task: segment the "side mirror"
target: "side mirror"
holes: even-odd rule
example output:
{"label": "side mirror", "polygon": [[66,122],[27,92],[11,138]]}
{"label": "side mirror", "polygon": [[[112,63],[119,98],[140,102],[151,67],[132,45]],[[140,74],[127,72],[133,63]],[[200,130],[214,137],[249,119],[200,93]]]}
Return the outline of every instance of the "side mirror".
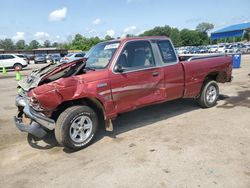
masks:
{"label": "side mirror", "polygon": [[121,73],[125,71],[124,70],[122,66],[118,64],[116,64],[114,68],[114,71],[117,72]]}

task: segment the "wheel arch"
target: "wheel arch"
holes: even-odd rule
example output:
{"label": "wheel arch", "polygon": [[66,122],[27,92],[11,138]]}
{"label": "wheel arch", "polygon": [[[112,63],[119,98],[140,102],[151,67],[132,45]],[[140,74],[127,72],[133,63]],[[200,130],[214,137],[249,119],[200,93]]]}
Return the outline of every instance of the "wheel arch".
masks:
{"label": "wheel arch", "polygon": [[52,115],[54,120],[56,120],[61,113],[66,109],[72,106],[77,105],[86,105],[92,108],[97,113],[98,117],[104,120],[106,119],[105,107],[104,107],[103,103],[99,99],[92,97],[83,97],[85,98],[76,99],[68,101],[65,101],[59,105],[53,113]]}
{"label": "wheel arch", "polygon": [[208,81],[212,80],[218,82],[224,83],[225,81],[223,80],[226,80],[226,73],[223,71],[213,71],[215,72],[211,72],[206,75],[200,88],[200,92],[199,93],[196,97],[197,98],[199,97],[204,87]]}
{"label": "wheel arch", "polygon": [[217,82],[223,83],[226,82],[227,78],[227,75],[225,71],[213,71],[215,72],[211,72],[207,74],[203,82],[203,84],[208,80],[213,80]]}

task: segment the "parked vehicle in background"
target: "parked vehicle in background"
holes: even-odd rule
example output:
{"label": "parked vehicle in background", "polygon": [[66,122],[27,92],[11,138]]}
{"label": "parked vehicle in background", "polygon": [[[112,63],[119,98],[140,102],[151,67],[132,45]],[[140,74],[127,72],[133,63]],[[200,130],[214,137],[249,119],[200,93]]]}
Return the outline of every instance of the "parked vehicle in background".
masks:
{"label": "parked vehicle in background", "polygon": [[190,54],[193,47],[191,46],[187,46],[185,49],[184,54]]}
{"label": "parked vehicle in background", "polygon": [[30,62],[28,61],[30,61],[28,56],[23,54],[14,54],[17,56],[24,59],[29,65]]}
{"label": "parked vehicle in background", "polygon": [[199,47],[193,47],[190,51],[191,54],[195,54],[200,52],[200,51]]}
{"label": "parked vehicle in background", "polygon": [[241,54],[242,53],[244,53],[242,54],[247,53],[247,49],[246,45],[239,45],[238,48]]}
{"label": "parked vehicle in background", "polygon": [[62,57],[58,54],[52,54],[52,57],[53,61],[60,62],[61,58]]}
{"label": "parked vehicle in background", "polygon": [[250,44],[246,45],[246,52],[249,53],[250,53]]}
{"label": "parked vehicle in background", "polygon": [[46,55],[44,54],[37,54],[36,56],[35,54],[34,62],[35,64],[40,63],[46,63],[47,62],[46,59]]}
{"label": "parked vehicle in background", "polygon": [[49,62],[53,61],[54,62],[58,62],[62,59],[61,58],[60,54],[48,54],[46,57],[46,61]]}
{"label": "parked vehicle in background", "polygon": [[12,68],[16,69],[21,70],[28,65],[27,61],[22,58],[21,58],[16,55],[12,54],[0,54],[0,65],[1,69],[3,67],[8,68]]}
{"label": "parked vehicle in background", "polygon": [[217,49],[217,52],[220,53],[225,53],[225,46],[223,45],[219,45]]}
{"label": "parked vehicle in background", "polygon": [[185,54],[189,53],[188,48],[189,47],[181,47],[177,48],[176,52],[179,54]]}
{"label": "parked vehicle in background", "polygon": [[225,44],[224,53],[233,53],[234,52],[230,45],[228,43],[226,46]]}
{"label": "parked vehicle in background", "polygon": [[208,53],[208,48],[204,46],[201,46],[199,49],[198,53]]}
{"label": "parked vehicle in background", "polygon": [[35,56],[34,54],[26,54],[29,60],[32,61],[34,60]]}
{"label": "parked vehicle in background", "polygon": [[202,46],[184,46],[176,48],[177,55],[178,54],[198,54],[207,53],[242,53],[242,54],[246,53],[250,53],[250,44],[248,43],[219,43],[221,44]]}
{"label": "parked vehicle in background", "polygon": [[53,54],[47,54],[46,57],[46,62],[48,62],[52,60],[51,55]]}
{"label": "parked vehicle in background", "polygon": [[[182,98],[192,98],[197,100],[201,107],[208,108],[216,105],[219,94],[219,89],[218,82],[223,83],[231,81],[232,67],[232,57],[225,55],[215,56],[193,57],[187,61],[180,61],[169,38],[165,37],[155,37],[132,38],[128,38],[103,42],[94,46],[82,60],[70,62],[66,64],[52,65],[47,66],[39,70],[33,71],[31,75],[19,82],[20,92],[16,99],[16,103],[18,111],[18,116],[15,116],[15,124],[21,130],[29,133],[41,138],[46,135],[47,131],[54,130],[56,139],[62,146],[75,150],[81,149],[89,145],[94,138],[98,127],[105,123],[107,130],[112,130],[112,120],[122,113],[134,110],[141,107]],[[23,118],[31,118],[30,124],[24,123]]]}
{"label": "parked vehicle in background", "polygon": [[218,50],[218,46],[216,45],[211,45],[210,47],[209,45],[209,49],[208,52],[211,53],[216,53]]}
{"label": "parked vehicle in background", "polygon": [[62,59],[61,57],[60,63],[66,63],[71,62],[76,60],[81,59],[85,56],[86,53],[82,52],[78,52],[76,53],[70,53],[64,57]]}
{"label": "parked vehicle in background", "polygon": [[233,50],[233,53],[241,53],[241,51],[239,47],[235,44],[233,44],[233,46],[232,44],[230,48]]}
{"label": "parked vehicle in background", "polygon": [[242,54],[247,53],[247,46],[245,44],[239,43],[235,43],[231,45],[232,49],[233,49],[234,53],[244,53]]}

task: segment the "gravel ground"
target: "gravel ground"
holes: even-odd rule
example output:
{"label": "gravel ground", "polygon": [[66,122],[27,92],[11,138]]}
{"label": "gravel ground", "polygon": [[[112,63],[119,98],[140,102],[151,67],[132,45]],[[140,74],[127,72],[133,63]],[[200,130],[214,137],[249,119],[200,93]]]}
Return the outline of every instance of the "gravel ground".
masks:
{"label": "gravel ground", "polygon": [[[1,101],[0,110],[0,187],[77,187],[144,187],[175,187],[186,188],[201,187],[250,188],[250,75],[250,55],[244,55],[242,59],[242,68],[233,70],[234,79],[232,83],[220,84],[220,99],[217,106],[209,109],[200,109],[193,100],[187,99],[174,101],[144,108],[131,112],[122,115],[114,121],[114,133],[108,133],[100,130],[94,144],[83,150],[76,152],[70,152],[58,146],[52,134],[43,141],[33,141],[24,133],[18,131],[13,122],[13,116],[17,112],[13,102],[17,92],[14,72],[8,72],[6,77],[0,76],[0,97]],[[31,65],[22,74],[28,74],[32,69],[43,65]]]}

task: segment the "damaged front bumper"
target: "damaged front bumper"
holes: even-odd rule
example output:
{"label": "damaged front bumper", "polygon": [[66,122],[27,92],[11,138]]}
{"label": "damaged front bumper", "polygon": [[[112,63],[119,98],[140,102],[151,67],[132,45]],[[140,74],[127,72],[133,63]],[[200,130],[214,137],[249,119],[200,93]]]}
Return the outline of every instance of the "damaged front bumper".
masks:
{"label": "damaged front bumper", "polygon": [[[41,113],[36,111],[30,106],[29,105],[28,99],[24,96],[18,95],[16,98],[16,107],[17,105],[19,111],[17,116],[14,116],[14,120],[16,125],[19,130],[23,132],[27,132],[39,138],[41,138],[45,136],[48,130],[53,130],[55,127],[55,121],[52,119],[45,116]],[[23,121],[24,118],[29,118],[30,120],[30,122],[28,123]]]}

